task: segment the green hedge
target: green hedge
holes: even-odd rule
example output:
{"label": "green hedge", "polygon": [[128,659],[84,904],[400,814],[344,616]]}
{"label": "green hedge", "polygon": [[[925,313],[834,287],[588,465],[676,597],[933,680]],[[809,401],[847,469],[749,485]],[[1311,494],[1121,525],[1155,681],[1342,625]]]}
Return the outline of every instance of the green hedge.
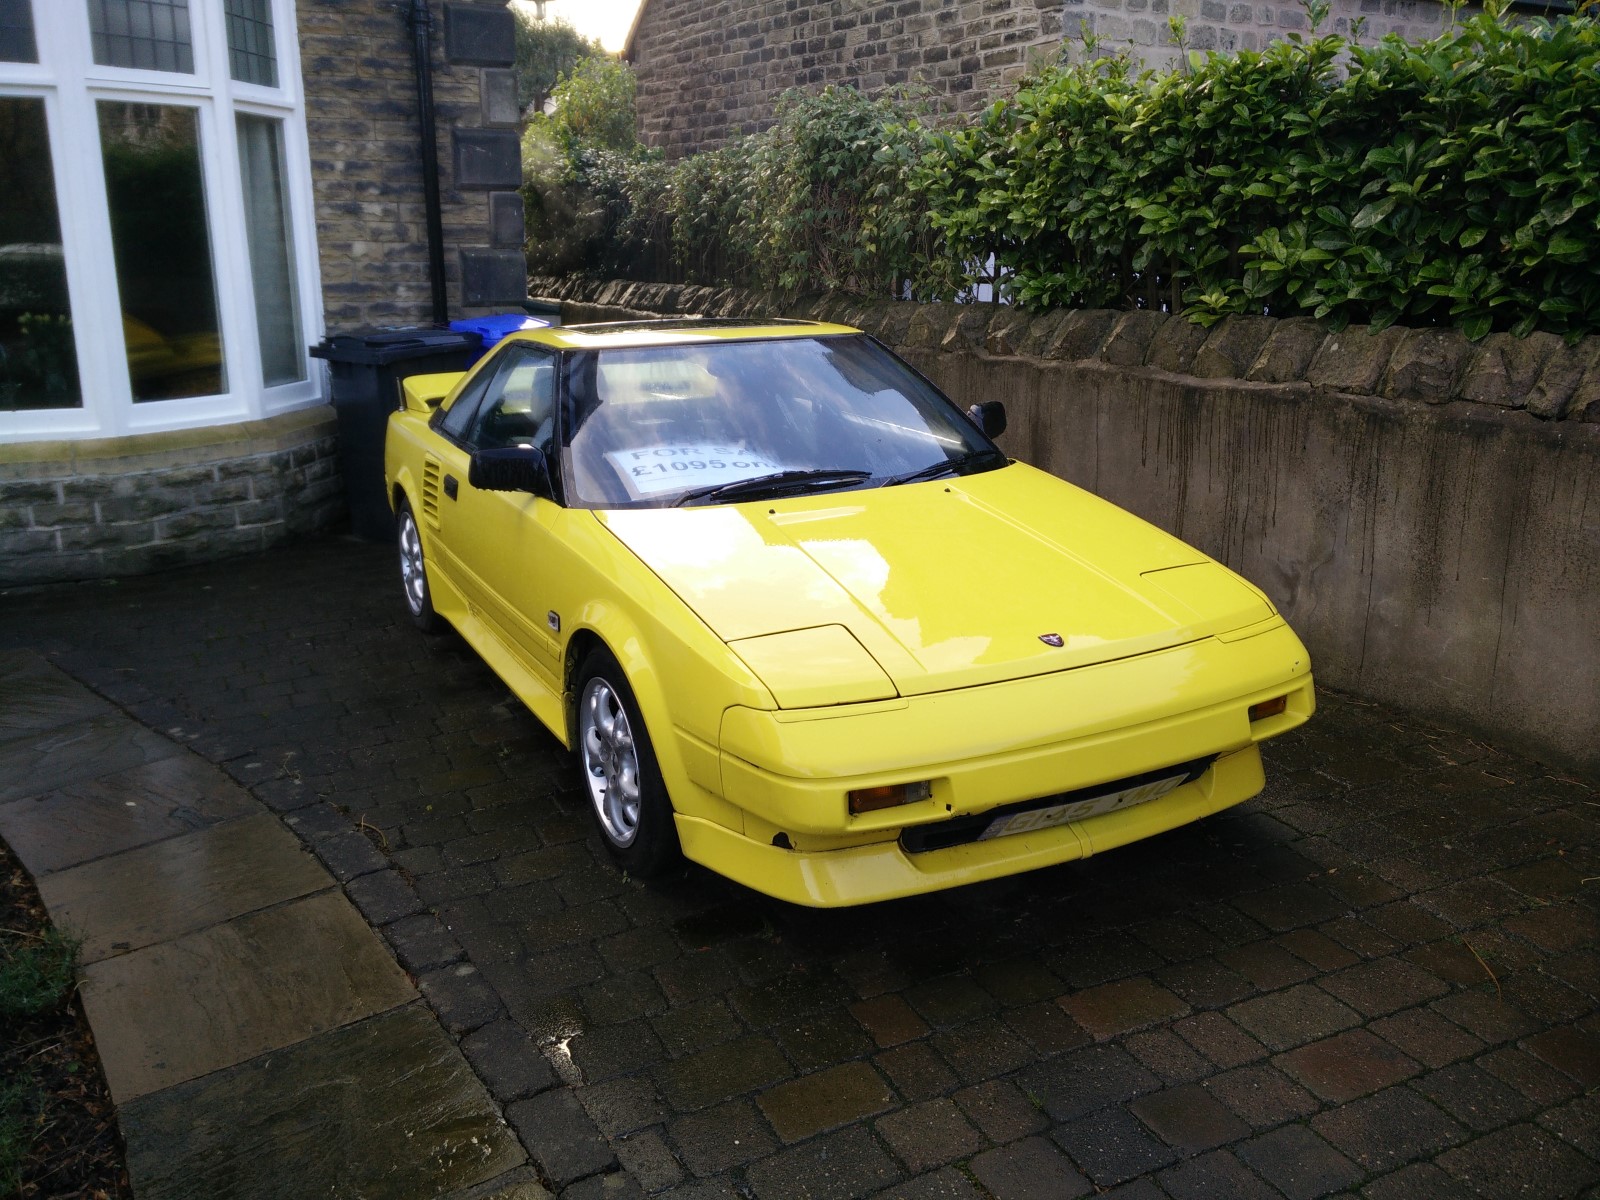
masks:
{"label": "green hedge", "polygon": [[[866,98],[845,87],[785,97],[774,128],[672,164],[648,153],[569,148],[560,187],[530,197],[530,211],[563,214],[529,242],[534,271],[575,271],[663,281],[949,297],[971,289],[992,255],[1014,300],[1027,307],[1179,308],[1203,323],[1229,313],[1312,314],[1331,323],[1456,325],[1475,339],[1492,330],[1600,332],[1600,30],[1586,15],[1508,25],[1484,14],[1425,44],[1295,36],[1260,53],[1192,55],[1183,73],[1140,72],[1122,56],[1044,68],[962,128],[942,128],[913,97]],[[580,253],[552,253],[579,228]]]}
{"label": "green hedge", "polygon": [[1020,301],[1031,306],[1182,306],[1201,321],[1237,311],[1316,315],[1332,322],[1455,324],[1475,338],[1493,329],[1579,333],[1600,327],[1600,29],[1586,17],[1510,25],[1479,15],[1434,41],[1412,45],[1391,37],[1367,47],[1334,37],[1280,43],[1263,52],[1207,56],[1186,73],[1136,75],[1121,59],[1055,68],[1031,77],[970,128],[945,135],[924,164],[919,184],[935,196],[936,221],[958,256],[996,252]]}

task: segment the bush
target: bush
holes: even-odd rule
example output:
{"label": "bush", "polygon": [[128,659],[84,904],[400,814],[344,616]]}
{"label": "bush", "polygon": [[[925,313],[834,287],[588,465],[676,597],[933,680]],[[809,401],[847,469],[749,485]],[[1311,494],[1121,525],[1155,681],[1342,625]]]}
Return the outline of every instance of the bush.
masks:
{"label": "bush", "polygon": [[1200,322],[1231,312],[1316,315],[1334,324],[1456,324],[1475,339],[1493,329],[1580,334],[1600,327],[1600,29],[1583,17],[1505,26],[1482,14],[1428,44],[1390,38],[1366,47],[1335,37],[1289,40],[1260,53],[1194,56],[1188,73],[1135,75],[1125,60],[1105,59],[1039,71],[970,127],[940,137],[917,177],[953,256],[970,262],[995,253],[1018,300],[1030,306],[1184,307]]}

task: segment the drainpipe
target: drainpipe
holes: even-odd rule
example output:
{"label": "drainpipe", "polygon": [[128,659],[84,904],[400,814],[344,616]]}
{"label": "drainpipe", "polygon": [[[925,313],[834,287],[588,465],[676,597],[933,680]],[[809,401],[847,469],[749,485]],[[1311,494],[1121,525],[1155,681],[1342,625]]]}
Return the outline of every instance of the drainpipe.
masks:
{"label": "drainpipe", "polygon": [[419,113],[432,312],[433,323],[442,327],[448,322],[435,112],[431,64],[431,43],[433,19],[427,0],[412,0],[406,20],[412,35]]}

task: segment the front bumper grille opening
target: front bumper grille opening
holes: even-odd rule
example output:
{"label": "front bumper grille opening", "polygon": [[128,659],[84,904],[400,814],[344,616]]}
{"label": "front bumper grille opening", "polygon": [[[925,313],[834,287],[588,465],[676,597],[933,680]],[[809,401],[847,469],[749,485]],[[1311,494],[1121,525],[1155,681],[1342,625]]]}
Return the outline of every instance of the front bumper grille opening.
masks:
{"label": "front bumper grille opening", "polygon": [[903,829],[898,842],[907,853],[916,854],[945,849],[977,841],[993,821],[1016,814],[1065,804],[1092,800],[1180,774],[1184,776],[1181,786],[1199,779],[1219,756],[1212,755],[1077,790],[1055,794],[997,807],[981,813]]}

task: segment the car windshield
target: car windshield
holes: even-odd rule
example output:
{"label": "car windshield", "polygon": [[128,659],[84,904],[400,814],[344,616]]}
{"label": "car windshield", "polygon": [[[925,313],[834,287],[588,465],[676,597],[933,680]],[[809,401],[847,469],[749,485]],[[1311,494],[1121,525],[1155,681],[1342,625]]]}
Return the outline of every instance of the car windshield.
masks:
{"label": "car windshield", "polygon": [[697,341],[676,345],[577,352],[568,357],[562,457],[568,503],[590,507],[646,507],[739,501],[819,491],[871,486],[990,468],[1005,463],[1002,455],[951,402],[884,348],[862,335],[739,341]]}

